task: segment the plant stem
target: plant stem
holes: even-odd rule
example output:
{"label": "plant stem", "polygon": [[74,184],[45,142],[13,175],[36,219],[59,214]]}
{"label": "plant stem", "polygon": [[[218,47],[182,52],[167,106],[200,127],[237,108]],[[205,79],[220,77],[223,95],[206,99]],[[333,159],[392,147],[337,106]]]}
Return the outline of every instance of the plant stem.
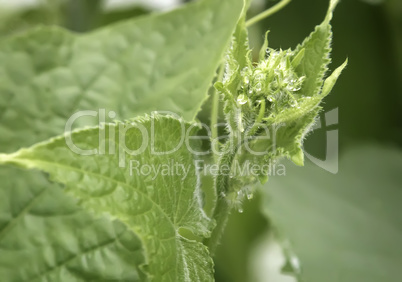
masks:
{"label": "plant stem", "polygon": [[257,15],[246,22],[246,27],[247,27],[251,26],[260,21],[276,13],[286,6],[288,4],[292,1],[290,0],[282,0],[282,1],[278,3],[272,7],[265,11]]}
{"label": "plant stem", "polygon": [[[211,131],[211,144],[214,144],[214,141],[217,141],[218,135],[218,127],[217,127],[219,115],[219,92],[215,89],[213,93],[212,109],[211,116],[211,125],[210,123]],[[222,81],[222,80],[224,73],[224,65],[222,64],[220,68],[218,76],[217,81]],[[212,148],[215,160],[216,162],[216,156],[215,152],[217,152],[219,148]]]}
{"label": "plant stem", "polygon": [[225,198],[219,195],[214,217],[216,221],[216,226],[212,233],[210,238],[207,241],[207,245],[209,249],[210,254],[212,257],[215,255],[216,249],[220,241],[225,229],[231,210],[232,209]]}
{"label": "plant stem", "polygon": [[213,217],[216,221],[216,226],[206,244],[208,246],[211,256],[213,256],[224,232],[232,207],[226,198],[226,195],[229,190],[229,183],[230,175],[221,171],[222,167],[225,166],[231,168],[234,159],[239,147],[243,144],[231,143],[231,140],[237,141],[236,137],[232,139],[229,139],[224,148],[218,164],[219,168],[219,172],[215,179],[215,186],[218,197],[217,204],[214,211]]}

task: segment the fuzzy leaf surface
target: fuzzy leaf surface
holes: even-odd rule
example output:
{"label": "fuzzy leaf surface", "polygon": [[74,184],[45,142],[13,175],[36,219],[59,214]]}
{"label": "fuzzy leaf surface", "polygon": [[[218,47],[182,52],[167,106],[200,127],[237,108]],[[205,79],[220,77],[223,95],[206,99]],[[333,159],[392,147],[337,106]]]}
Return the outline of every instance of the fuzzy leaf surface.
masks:
{"label": "fuzzy leaf surface", "polygon": [[0,170],[0,178],[2,182],[0,193],[0,276],[3,281],[13,282],[28,281],[61,281],[72,282],[95,281],[105,282],[112,281],[145,281],[145,277],[138,268],[144,260],[141,242],[123,223],[94,216],[81,208],[56,185],[51,185],[43,175],[33,171],[25,171],[3,166]]}
{"label": "fuzzy leaf surface", "polygon": [[[52,180],[64,184],[67,193],[78,199],[85,208],[99,214],[118,219],[135,232],[142,241],[145,255],[146,271],[153,281],[213,281],[213,264],[206,247],[201,243],[190,239],[195,236],[203,237],[208,236],[212,223],[202,210],[198,191],[199,181],[195,168],[194,159],[187,146],[183,142],[186,133],[190,136],[197,131],[196,127],[170,117],[154,116],[137,119],[131,122],[106,125],[104,131],[108,138],[103,142],[99,142],[99,136],[103,131],[100,127],[74,132],[70,135],[74,143],[79,149],[88,150],[104,145],[107,150],[113,147],[115,154],[108,153],[91,155],[78,155],[67,146],[65,136],[59,137],[9,155],[1,155],[2,162],[24,167],[39,169],[49,173]],[[126,145],[131,150],[140,150],[142,152],[127,154],[123,149]],[[184,236],[190,231],[194,236]],[[157,153],[175,151],[168,154]]]}
{"label": "fuzzy leaf surface", "polygon": [[304,55],[299,66],[298,65],[297,71],[302,75],[306,76],[306,79],[302,88],[302,94],[306,96],[314,96],[320,93],[322,85],[322,82],[328,69],[328,66],[331,61],[330,57],[332,36],[332,29],[330,22],[333,16],[333,12],[339,1],[340,0],[330,0],[330,5],[326,16],[323,22],[315,28],[315,31],[310,34],[295,50],[296,55],[304,48]]}
{"label": "fuzzy leaf surface", "polygon": [[[171,111],[183,116],[186,120],[193,120],[206,96],[215,72],[228,45],[244,4],[237,0],[206,0],[193,3],[168,13],[150,16],[118,23],[88,34],[77,35],[59,28],[42,27],[23,34],[0,42],[0,137],[0,148],[9,143],[16,143],[20,140],[25,140],[24,146],[29,146],[41,140],[61,134],[67,119],[76,112],[82,110],[93,110],[97,111],[101,108],[116,112],[116,119],[122,120],[153,111]],[[75,128],[85,125],[98,125],[97,118],[79,118],[74,124]]]}

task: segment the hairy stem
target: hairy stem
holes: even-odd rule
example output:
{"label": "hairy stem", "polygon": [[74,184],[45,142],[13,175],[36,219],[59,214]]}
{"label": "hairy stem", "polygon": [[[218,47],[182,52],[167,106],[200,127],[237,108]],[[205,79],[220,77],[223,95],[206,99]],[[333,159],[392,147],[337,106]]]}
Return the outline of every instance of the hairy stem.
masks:
{"label": "hairy stem", "polygon": [[278,3],[269,9],[257,15],[246,22],[246,27],[247,27],[251,26],[260,21],[276,13],[286,6],[288,4],[292,1],[290,0],[282,0],[282,1]]}
{"label": "hairy stem", "polygon": [[218,246],[225,229],[228,220],[232,207],[230,206],[225,198],[221,196],[219,196],[214,216],[214,218],[216,221],[216,226],[212,233],[210,238],[207,241],[207,245],[209,249],[210,255],[213,257],[215,254],[217,246]]}
{"label": "hairy stem", "polygon": [[[223,152],[221,156],[218,164],[219,166],[219,170],[218,174],[215,178],[215,186],[217,193],[218,197],[217,204],[214,211],[213,217],[216,221],[216,226],[206,244],[209,248],[211,256],[213,256],[220,241],[226,226],[232,207],[227,200],[226,197],[227,192],[230,191],[230,175],[222,172],[222,167],[226,166],[231,168],[234,159],[239,147],[243,144],[236,144],[237,139],[233,138],[228,140],[224,147]],[[233,144],[231,140],[236,140]]]}
{"label": "hairy stem", "polygon": [[[219,111],[219,98],[220,94],[218,90],[215,89],[214,93],[213,94],[212,109],[211,114],[211,125],[210,123],[211,131],[212,145],[217,144],[218,144],[218,142],[214,142],[217,140],[218,136],[218,128],[217,123],[218,125]],[[223,63],[220,67],[219,73],[217,79],[217,81],[222,81],[224,74],[224,70],[225,68]],[[219,148],[212,148],[214,155],[215,161],[217,161],[215,152],[218,152]]]}

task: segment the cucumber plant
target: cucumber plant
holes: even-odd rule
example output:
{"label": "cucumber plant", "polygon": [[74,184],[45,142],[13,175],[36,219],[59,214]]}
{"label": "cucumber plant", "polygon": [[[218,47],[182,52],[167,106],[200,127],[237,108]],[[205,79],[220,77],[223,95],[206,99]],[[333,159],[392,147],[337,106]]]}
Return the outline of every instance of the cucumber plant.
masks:
{"label": "cucumber plant", "polygon": [[[288,158],[298,165],[303,165],[302,143],[321,109],[320,102],[329,94],[347,62],[327,77],[332,33],[330,23],[337,0],[331,0],[325,20],[294,50],[275,50],[268,47],[268,33],[257,62],[253,62],[248,41],[247,27],[278,10],[289,1],[283,1],[266,12],[248,21],[245,17],[250,1],[230,0],[201,0],[167,13],[148,16],[112,25],[80,36],[58,28],[41,27],[25,33],[4,39],[0,44],[1,113],[0,196],[0,276],[7,281],[214,281],[213,256],[232,210],[242,210],[242,201],[252,197],[256,184],[268,181],[268,168],[271,163],[282,158]],[[195,118],[204,103],[212,103],[210,128]],[[202,151],[200,129],[208,129],[208,152]],[[205,164],[211,165],[207,177],[213,177],[213,187],[204,188]],[[236,168],[247,164],[254,168],[247,173],[237,173]],[[221,111],[225,121],[225,134],[218,130]],[[214,85],[211,99],[207,100],[212,81]]]}

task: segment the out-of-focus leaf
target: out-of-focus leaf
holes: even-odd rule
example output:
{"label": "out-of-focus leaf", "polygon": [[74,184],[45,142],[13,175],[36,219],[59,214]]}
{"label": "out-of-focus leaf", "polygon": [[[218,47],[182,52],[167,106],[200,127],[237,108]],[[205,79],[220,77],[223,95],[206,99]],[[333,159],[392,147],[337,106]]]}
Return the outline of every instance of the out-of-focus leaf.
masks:
{"label": "out-of-focus leaf", "polygon": [[297,256],[301,266],[300,281],[322,282],[320,281],[371,282],[386,281],[395,282],[400,281],[402,258],[402,186],[402,175],[400,171],[402,166],[402,153],[395,149],[388,149],[372,146],[366,146],[345,152],[340,162],[340,172],[336,175],[329,174],[321,168],[309,165],[304,168],[287,166],[287,177],[272,177],[266,188],[266,200],[263,208],[268,216],[277,227],[284,243],[290,243],[289,251]]}
{"label": "out-of-focus leaf", "polygon": [[0,40],[4,37],[27,31],[28,30],[39,25],[57,25],[61,24],[62,20],[60,16],[54,11],[47,9],[43,7],[39,7],[21,11],[9,11],[5,9],[3,11],[0,7]]}
{"label": "out-of-focus leaf", "polygon": [[112,11],[106,11],[100,14],[96,23],[97,26],[104,26],[120,21],[145,15],[150,13],[151,11],[143,7],[135,7],[133,8],[120,10]]}

